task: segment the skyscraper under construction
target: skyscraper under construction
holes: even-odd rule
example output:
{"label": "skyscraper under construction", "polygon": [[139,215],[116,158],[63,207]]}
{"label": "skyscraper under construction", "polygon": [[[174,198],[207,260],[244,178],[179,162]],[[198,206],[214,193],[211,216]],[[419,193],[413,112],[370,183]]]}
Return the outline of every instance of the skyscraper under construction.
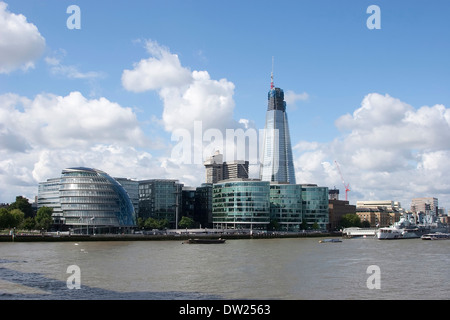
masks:
{"label": "skyscraper under construction", "polygon": [[296,184],[293,159],[287,115],[286,110],[286,103],[284,100],[284,94],[283,90],[279,88],[275,88],[273,80],[273,71],[271,77],[271,88],[268,94],[268,106],[266,116],[266,120],[260,170],[260,179],[264,181],[269,181],[283,183]]}

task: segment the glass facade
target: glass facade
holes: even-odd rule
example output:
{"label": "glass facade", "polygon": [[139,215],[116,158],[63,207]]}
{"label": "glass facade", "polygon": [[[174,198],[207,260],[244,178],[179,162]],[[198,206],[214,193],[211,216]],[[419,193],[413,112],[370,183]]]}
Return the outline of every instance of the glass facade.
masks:
{"label": "glass facade", "polygon": [[213,226],[216,228],[241,229],[257,229],[266,230],[270,220],[269,183],[265,181],[253,181],[245,179],[241,181],[224,181],[213,185],[212,203],[213,211]]}
{"label": "glass facade", "polygon": [[61,207],[63,211],[66,225],[79,226],[86,226],[88,233],[89,227],[92,227],[92,233],[95,228],[131,226],[136,226],[136,219],[133,206],[127,193],[123,187],[114,179],[105,173],[99,170],[87,168],[71,168],[63,170],[61,178],[60,197]]}
{"label": "glass facade", "polygon": [[306,228],[309,229],[313,229],[317,228],[322,230],[326,230],[329,222],[328,197],[328,187],[319,187],[316,185],[301,185],[302,187],[301,197],[303,206],[303,219],[305,220]]}
{"label": "glass facade", "polygon": [[300,231],[302,224],[303,209],[301,196],[302,190],[301,185],[283,184],[270,184],[270,210],[271,220],[275,220],[279,225],[280,230],[289,231]]}
{"label": "glass facade", "polygon": [[38,197],[37,202],[38,208],[45,207],[53,208],[53,212],[52,216],[54,223],[60,225],[64,224],[64,219],[60,201],[59,191],[61,183],[61,178],[53,178],[43,182],[39,183],[38,190]]}
{"label": "glass facade", "polygon": [[268,105],[264,135],[262,158],[260,170],[260,179],[264,181],[269,181],[296,184],[292,151],[290,137],[287,114],[286,113],[286,104],[284,100],[284,92],[279,88],[273,88],[269,91],[268,98]]}
{"label": "glass facade", "polygon": [[139,217],[143,219],[152,218],[159,220],[164,219],[168,220],[171,228],[176,228],[177,218],[181,218],[180,214],[181,210],[182,189],[183,185],[176,180],[156,179],[147,180],[139,181]]}
{"label": "glass facade", "polygon": [[58,223],[56,216],[60,217],[60,221],[68,228],[72,228],[75,233],[90,233],[110,231],[124,227],[132,227],[136,225],[136,220],[134,208],[129,196],[123,186],[107,174],[99,170],[79,167],[81,168],[71,168],[63,170],[60,178],[47,180],[47,182],[41,183],[39,187],[38,202],[38,207],[48,206],[54,209],[54,222]]}

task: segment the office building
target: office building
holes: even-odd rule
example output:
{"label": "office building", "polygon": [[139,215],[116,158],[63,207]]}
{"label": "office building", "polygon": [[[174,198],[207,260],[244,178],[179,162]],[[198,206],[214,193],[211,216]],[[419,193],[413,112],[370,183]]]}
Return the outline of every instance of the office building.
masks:
{"label": "office building", "polygon": [[301,195],[302,187],[301,185],[285,184],[276,183],[272,182],[270,185],[270,215],[271,221],[276,221],[279,227],[279,230],[290,231],[300,231],[302,226],[303,216],[303,208]]}
{"label": "office building", "polygon": [[272,77],[271,88],[268,94],[268,106],[266,114],[266,120],[264,133],[263,148],[261,157],[260,178],[263,181],[277,182],[294,184],[296,183],[295,176],[293,158],[291,146],[290,135],[286,110],[286,103],[284,100],[284,93],[282,89],[274,87],[273,80],[273,72]]}
{"label": "office building", "polygon": [[62,230],[68,229],[76,233],[82,233],[127,232],[136,225],[136,218],[134,208],[129,196],[125,189],[118,181],[102,171],[89,168],[79,167],[77,168],[69,168],[62,171],[60,178],[53,178],[39,184],[38,195],[38,208],[45,206],[54,209],[53,217],[56,227]]}
{"label": "office building", "polygon": [[266,230],[270,220],[270,186],[269,182],[265,181],[246,179],[232,179],[219,182],[213,186],[212,202],[213,214],[213,228],[239,229],[262,230]]}
{"label": "office building", "polygon": [[329,223],[328,200],[328,187],[320,187],[314,184],[301,184],[301,196],[303,207],[303,214],[304,224],[307,229],[317,229],[326,230]]}
{"label": "office building", "polygon": [[139,181],[139,218],[145,219],[152,218],[158,220],[166,219],[169,224],[169,228],[177,228],[177,224],[181,218],[182,194],[182,190],[183,184],[178,183],[178,180],[162,179],[151,179],[149,180],[143,180]]}
{"label": "office building", "polygon": [[223,162],[223,155],[217,150],[214,155],[213,155],[204,162],[204,165],[206,169],[206,183],[216,183],[223,180],[243,178],[245,179],[248,178],[249,161],[237,160],[230,162]]}

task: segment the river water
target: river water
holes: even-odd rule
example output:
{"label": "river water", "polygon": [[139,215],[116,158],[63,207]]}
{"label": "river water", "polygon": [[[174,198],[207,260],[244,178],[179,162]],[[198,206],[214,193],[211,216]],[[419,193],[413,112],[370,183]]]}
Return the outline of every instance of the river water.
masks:
{"label": "river water", "polygon": [[[184,244],[180,241],[45,242],[21,243],[0,243],[0,299],[35,299],[42,300],[79,299],[149,299],[154,300],[165,299],[207,300],[216,299],[272,299],[283,300],[350,299],[354,300],[379,299],[450,299],[450,241],[426,241],[419,239],[381,241],[372,238],[358,239],[345,239],[340,243],[319,243],[317,238],[228,240],[225,244]],[[80,284],[80,289],[68,289],[67,279],[76,275],[71,284]],[[68,266],[79,266],[79,273],[68,273]],[[369,266],[377,266],[377,271],[371,273]],[[370,290],[368,283],[380,286]]]}

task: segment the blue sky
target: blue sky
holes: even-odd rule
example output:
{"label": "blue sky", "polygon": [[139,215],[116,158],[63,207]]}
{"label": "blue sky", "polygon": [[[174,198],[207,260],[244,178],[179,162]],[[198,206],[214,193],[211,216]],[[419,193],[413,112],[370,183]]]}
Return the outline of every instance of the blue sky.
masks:
{"label": "blue sky", "polygon": [[[450,208],[450,187],[445,159],[450,153],[450,144],[444,138],[450,135],[449,51],[450,25],[447,18],[450,7],[449,1],[292,1],[74,1],[21,1],[5,1],[7,8],[2,11],[4,21],[12,15],[23,15],[45,41],[44,47],[25,46],[21,50],[35,51],[29,69],[19,62],[0,74],[0,92],[4,106],[10,98],[7,94],[16,95],[9,106],[18,112],[16,121],[24,121],[46,107],[39,104],[43,95],[68,99],[53,107],[65,109],[71,93],[78,92],[87,106],[103,99],[116,107],[118,118],[131,111],[130,125],[135,128],[116,141],[112,132],[119,130],[112,112],[88,116],[105,120],[104,137],[88,134],[65,146],[57,141],[39,140],[36,132],[19,133],[23,126],[9,124],[7,118],[0,118],[4,160],[0,164],[2,180],[11,187],[1,190],[0,202],[11,202],[18,193],[30,197],[37,193],[37,182],[56,176],[66,167],[81,165],[96,167],[111,174],[146,179],[154,177],[176,178],[190,186],[203,182],[203,166],[180,166],[167,160],[173,143],[170,138],[176,124],[176,114],[164,90],[170,86],[151,86],[135,92],[124,83],[124,70],[137,70],[136,76],[159,78],[156,70],[137,69],[139,62],[150,61],[157,51],[148,49],[148,42],[171,57],[179,71],[205,71],[209,76],[192,102],[224,94],[227,101],[221,110],[207,115],[194,113],[193,118],[218,127],[221,119],[228,121],[249,120],[254,128],[263,129],[273,56],[275,84],[290,94],[288,113],[297,171],[297,182],[340,187],[342,196],[345,191],[333,161],[337,160],[351,189],[349,201],[380,199],[400,201],[408,209],[412,197],[438,197],[441,205]],[[67,9],[73,3],[81,9],[81,30],[67,29]],[[369,30],[365,22],[372,15],[365,12],[370,5],[378,5],[381,11],[381,29]],[[65,131],[59,125],[40,118],[35,130],[45,128],[66,138],[77,130]],[[27,147],[13,153],[5,141],[12,134]],[[4,38],[3,48],[19,49],[7,35],[7,29],[0,37]],[[0,66],[14,59],[0,54]],[[30,109],[20,103],[18,97],[29,99]],[[133,161],[133,156],[149,162]],[[49,107],[57,115],[63,117],[57,110]],[[196,105],[186,104],[198,112]],[[87,125],[77,129],[90,130]],[[177,90],[185,90],[181,83]]]}

